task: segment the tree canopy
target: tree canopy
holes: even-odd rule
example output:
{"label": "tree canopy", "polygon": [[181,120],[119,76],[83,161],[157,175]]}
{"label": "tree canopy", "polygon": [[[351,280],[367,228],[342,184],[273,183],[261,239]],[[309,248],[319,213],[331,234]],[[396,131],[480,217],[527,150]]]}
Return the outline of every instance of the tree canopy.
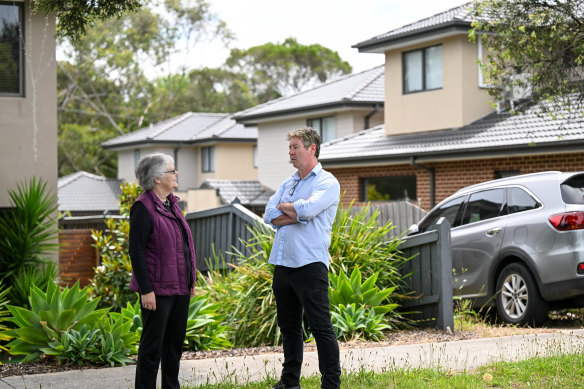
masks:
{"label": "tree canopy", "polygon": [[584,95],[583,70],[582,63],[584,59],[584,0],[482,0],[473,3],[473,14],[474,20],[469,37],[474,40],[480,35],[484,54],[482,62],[483,70],[491,87],[489,93],[499,100],[503,99],[512,87],[531,88],[533,100],[547,99],[565,102],[567,97],[577,96],[581,102]]}
{"label": "tree canopy", "polygon": [[119,16],[129,11],[133,11],[139,9],[144,1],[136,0],[104,0],[100,1],[74,0],[33,0],[33,11],[42,11],[48,14],[56,14],[57,18],[57,36],[66,37],[76,40],[85,33],[86,27],[95,21],[108,19]]}
{"label": "tree canopy", "polygon": [[236,49],[232,50],[226,62],[227,67],[236,72],[247,74],[249,78],[249,84],[253,85],[255,94],[259,96],[260,100],[267,101],[285,95],[295,93],[341,75],[350,73],[352,69],[348,62],[342,60],[336,52],[318,44],[302,45],[293,38],[288,38],[282,43],[269,43],[244,50]]}

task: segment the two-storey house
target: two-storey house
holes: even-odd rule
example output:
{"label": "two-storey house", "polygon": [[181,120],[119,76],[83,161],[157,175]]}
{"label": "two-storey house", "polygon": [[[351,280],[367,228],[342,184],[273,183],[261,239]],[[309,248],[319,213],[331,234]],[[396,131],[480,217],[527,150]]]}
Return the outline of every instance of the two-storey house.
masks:
{"label": "two-storey house", "polygon": [[55,16],[33,12],[31,1],[0,1],[0,118],[0,177],[2,184],[0,190],[0,208],[11,207],[8,190],[13,189],[34,177],[43,179],[54,195],[57,191],[57,118],[56,95],[55,29]]}
{"label": "two-storey house", "polygon": [[237,198],[244,205],[252,208],[266,206],[257,200],[266,198],[266,189],[257,182],[257,161],[256,156],[257,128],[236,123],[228,113],[196,113],[188,112],[181,115],[106,141],[102,145],[105,149],[117,152],[118,160],[118,179],[126,181],[135,181],[134,169],[141,156],[154,152],[160,152],[173,156],[176,168],[179,172],[177,194],[180,198],[184,210],[188,212],[215,207]]}
{"label": "two-storey house", "polygon": [[[320,159],[324,167],[339,179],[342,191],[346,191],[345,202],[353,200],[357,202],[410,199],[427,209],[462,187],[504,176],[550,170],[572,171],[584,169],[584,120],[581,107],[574,107],[573,113],[556,111],[554,116],[542,113],[543,104],[528,106],[523,113],[511,114],[506,108],[510,102],[493,102],[488,94],[477,60],[483,58],[480,36],[476,44],[469,41],[468,34],[472,22],[468,3],[390,31],[354,45],[361,52],[382,54],[385,58],[385,123],[323,145]],[[513,104],[530,104],[523,94],[509,94]]]}

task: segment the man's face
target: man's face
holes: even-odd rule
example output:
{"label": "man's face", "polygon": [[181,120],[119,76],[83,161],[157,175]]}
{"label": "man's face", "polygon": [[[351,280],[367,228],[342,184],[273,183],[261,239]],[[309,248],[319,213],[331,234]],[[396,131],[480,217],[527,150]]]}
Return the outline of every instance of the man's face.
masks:
{"label": "man's face", "polygon": [[293,166],[297,169],[301,170],[305,168],[311,164],[312,159],[314,152],[315,146],[311,145],[308,149],[304,147],[301,139],[297,137],[291,137],[289,144],[289,154],[290,160]]}

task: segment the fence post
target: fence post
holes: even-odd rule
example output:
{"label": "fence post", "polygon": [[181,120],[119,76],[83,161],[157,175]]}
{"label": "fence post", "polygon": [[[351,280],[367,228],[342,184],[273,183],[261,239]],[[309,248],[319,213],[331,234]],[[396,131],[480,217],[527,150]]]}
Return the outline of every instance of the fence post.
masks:
{"label": "fence post", "polygon": [[444,330],[454,330],[453,296],[452,291],[453,286],[452,277],[452,266],[450,224],[448,220],[443,217],[437,222],[438,242],[438,249],[440,268],[439,266],[440,282],[440,293],[437,323],[438,327]]}

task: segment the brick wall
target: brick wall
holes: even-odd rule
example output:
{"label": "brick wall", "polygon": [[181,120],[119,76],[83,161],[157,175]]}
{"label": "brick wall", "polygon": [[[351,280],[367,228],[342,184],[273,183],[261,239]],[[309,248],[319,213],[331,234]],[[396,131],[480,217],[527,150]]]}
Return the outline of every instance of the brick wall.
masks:
{"label": "brick wall", "polygon": [[[522,174],[553,170],[562,171],[584,171],[584,152],[582,153],[556,154],[469,160],[431,163],[421,163],[423,166],[435,168],[435,200],[436,204],[459,189],[474,184],[494,179],[496,171],[510,171],[515,170]],[[421,200],[420,207],[425,210],[430,210],[430,174],[427,170],[404,164],[404,165],[373,166],[367,167],[343,168],[325,168],[337,177],[341,186],[341,193],[345,192],[343,204],[348,205],[351,200],[355,200],[355,205],[361,205],[362,191],[360,179],[368,177],[416,175],[417,197]]]}
{"label": "brick wall", "polygon": [[94,242],[91,236],[91,229],[81,229],[77,230],[60,230],[59,235],[60,253],[59,251],[60,279],[62,285],[73,285],[78,279],[82,287],[86,286],[94,275],[94,267],[98,265],[98,259],[96,249],[92,246]]}

